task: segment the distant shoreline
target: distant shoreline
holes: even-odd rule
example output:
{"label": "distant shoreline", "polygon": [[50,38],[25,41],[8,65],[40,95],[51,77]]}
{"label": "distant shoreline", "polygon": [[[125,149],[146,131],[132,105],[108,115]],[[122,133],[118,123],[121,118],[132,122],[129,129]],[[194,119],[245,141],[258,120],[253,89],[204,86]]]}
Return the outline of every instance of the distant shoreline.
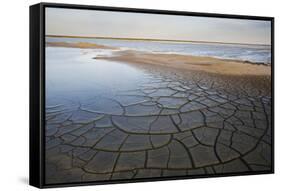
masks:
{"label": "distant shoreline", "polygon": [[96,44],[92,43],[80,42],[76,43],[60,42],[46,42],[46,46],[49,47],[60,47],[73,48],[90,49],[116,49],[116,48],[103,45]]}
{"label": "distant shoreline", "polygon": [[259,46],[272,46],[269,44],[260,44],[242,43],[223,42],[213,41],[203,41],[185,40],[181,40],[165,39],[161,39],[143,38],[129,38],[111,37],[97,37],[91,36],[93,37],[87,36],[76,36],[58,35],[46,35],[46,37],[61,38],[76,38],[95,39],[106,39],[119,40],[123,40],[142,41],[148,41],[165,42],[169,42],[188,43],[197,43],[214,44],[233,45]]}

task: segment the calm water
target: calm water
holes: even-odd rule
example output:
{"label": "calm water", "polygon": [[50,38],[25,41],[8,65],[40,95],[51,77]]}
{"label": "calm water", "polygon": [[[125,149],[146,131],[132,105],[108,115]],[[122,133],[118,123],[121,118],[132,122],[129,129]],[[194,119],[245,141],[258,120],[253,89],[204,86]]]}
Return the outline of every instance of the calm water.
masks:
{"label": "calm water", "polygon": [[97,50],[87,50],[72,48],[48,47],[46,49],[46,90],[47,106],[52,106],[62,104],[67,105],[71,105],[70,102],[76,105],[79,104],[84,104],[91,100],[102,100],[105,98],[112,98],[119,92],[136,89],[138,85],[147,83],[149,79],[154,77],[142,70],[137,69],[129,65],[116,62],[111,62],[103,60],[91,59],[101,52]]}
{"label": "calm water", "polygon": [[188,55],[203,56],[207,56],[219,58],[240,60],[247,61],[255,62],[259,62],[269,64],[271,63],[271,51],[270,46],[254,45],[217,44],[203,43],[188,43],[166,42],[140,41],[124,40],[100,39],[71,38],[59,38],[47,37],[47,41],[54,42],[54,41],[61,42],[61,41],[68,42],[86,42],[99,44],[116,47],[124,49],[131,49],[136,50],[147,51],[157,53],[172,53]]}

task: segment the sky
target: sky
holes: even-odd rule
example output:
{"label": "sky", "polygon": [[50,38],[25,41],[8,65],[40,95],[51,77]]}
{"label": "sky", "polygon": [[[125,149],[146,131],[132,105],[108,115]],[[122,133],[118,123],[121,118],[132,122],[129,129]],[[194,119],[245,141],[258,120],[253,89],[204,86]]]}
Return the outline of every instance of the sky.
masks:
{"label": "sky", "polygon": [[46,35],[53,35],[77,36],[98,37],[134,38],[164,39],[175,40],[207,41],[212,42],[238,43],[255,44],[271,44],[271,25],[270,21],[247,20],[241,19],[233,19],[219,18],[184,16],[136,13],[105,11],[53,8],[46,8]]}

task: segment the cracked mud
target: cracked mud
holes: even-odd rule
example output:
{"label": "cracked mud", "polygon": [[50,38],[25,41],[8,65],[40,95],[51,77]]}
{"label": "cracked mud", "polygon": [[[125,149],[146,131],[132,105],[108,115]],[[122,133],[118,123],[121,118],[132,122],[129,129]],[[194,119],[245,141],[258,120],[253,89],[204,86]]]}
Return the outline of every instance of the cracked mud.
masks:
{"label": "cracked mud", "polygon": [[220,78],[215,76],[188,74],[190,75],[180,75],[173,73],[151,71],[144,82],[140,83],[133,89],[117,91],[113,97],[101,97],[84,102],[77,102],[67,99],[58,103],[54,102],[49,102],[46,107],[46,183],[53,183],[145,178],[154,177],[185,176],[271,170],[271,95],[257,87],[253,87],[251,83],[237,87],[234,82],[240,83],[238,78],[225,77]]}

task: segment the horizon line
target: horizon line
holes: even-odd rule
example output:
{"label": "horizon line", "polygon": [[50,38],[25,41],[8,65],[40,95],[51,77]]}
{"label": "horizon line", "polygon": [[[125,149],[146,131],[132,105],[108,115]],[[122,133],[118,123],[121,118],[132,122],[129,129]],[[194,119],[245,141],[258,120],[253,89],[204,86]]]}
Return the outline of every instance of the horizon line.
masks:
{"label": "horizon line", "polygon": [[271,44],[264,44],[256,43],[258,44],[250,43],[240,43],[230,42],[212,41],[205,41],[187,40],[167,39],[163,39],[145,38],[135,38],[113,37],[95,36],[83,36],[65,35],[57,35],[47,34],[44,36],[48,37],[52,37],[69,38],[85,38],[104,39],[108,39],[123,40],[127,40],[144,41],[158,41],[175,42],[180,42],[197,43],[206,43],[213,44],[211,43],[218,44],[227,44],[244,45],[249,45],[266,46],[271,46]]}

